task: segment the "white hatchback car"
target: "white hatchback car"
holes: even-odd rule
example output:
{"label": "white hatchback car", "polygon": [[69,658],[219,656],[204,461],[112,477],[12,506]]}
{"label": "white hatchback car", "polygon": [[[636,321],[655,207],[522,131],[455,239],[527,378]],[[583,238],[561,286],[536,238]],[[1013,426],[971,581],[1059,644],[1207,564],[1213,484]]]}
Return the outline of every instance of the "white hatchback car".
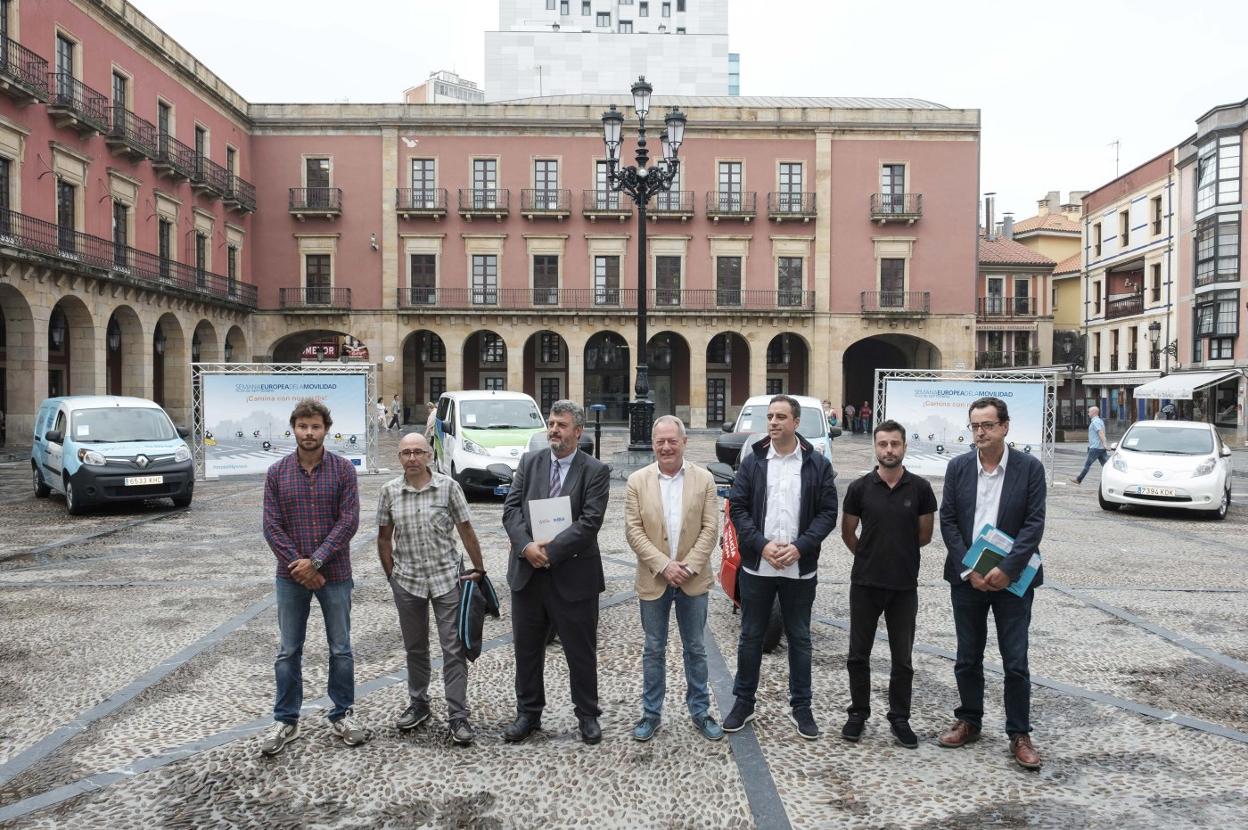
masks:
{"label": "white hatchback car", "polygon": [[1124,505],[1154,506],[1195,510],[1215,519],[1225,519],[1231,498],[1232,452],[1212,425],[1206,423],[1165,420],[1148,420],[1134,423],[1118,443],[1110,446],[1114,451],[1108,464],[1103,468],[1099,490],[1099,503],[1104,510],[1113,511]]}

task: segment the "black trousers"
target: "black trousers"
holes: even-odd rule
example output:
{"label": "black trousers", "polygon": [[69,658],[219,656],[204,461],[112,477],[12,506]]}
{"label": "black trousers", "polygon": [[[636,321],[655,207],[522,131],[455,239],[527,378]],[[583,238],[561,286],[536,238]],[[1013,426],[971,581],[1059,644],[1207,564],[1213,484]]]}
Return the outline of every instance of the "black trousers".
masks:
{"label": "black trousers", "polygon": [[851,717],[865,719],[870,716],[870,658],[880,616],[885,618],[891,657],[891,668],[889,688],[889,721],[908,720],[910,716],[913,672],[911,657],[915,635],[918,602],[917,589],[895,590],[857,585],[850,585],[850,631],[847,664],[851,702],[847,710]]}
{"label": "black trousers", "polygon": [[544,665],[548,631],[552,625],[557,633],[568,663],[571,698],[577,717],[597,717],[602,714],[598,702],[597,665],[597,631],[600,601],[596,595],[584,600],[569,601],[559,596],[549,572],[540,570],[534,573],[524,588],[511,594],[511,605],[516,673],[517,712],[539,717],[546,704],[544,685]]}

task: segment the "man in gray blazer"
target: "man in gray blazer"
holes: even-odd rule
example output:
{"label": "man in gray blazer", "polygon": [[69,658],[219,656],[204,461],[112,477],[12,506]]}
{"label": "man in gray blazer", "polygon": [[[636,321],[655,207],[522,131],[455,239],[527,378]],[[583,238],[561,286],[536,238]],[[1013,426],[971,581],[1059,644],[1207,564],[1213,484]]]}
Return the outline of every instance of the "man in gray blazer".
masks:
{"label": "man in gray blazer", "polygon": [[[520,742],[539,729],[545,701],[543,673],[547,633],[552,624],[560,639],[568,663],[572,698],[582,740],[590,745],[600,742],[596,655],[599,593],[606,589],[597,537],[609,499],[609,467],[577,448],[584,426],[584,409],[568,399],[554,402],[547,421],[549,448],[528,453],[521,460],[504,503],[503,520],[511,545],[508,569],[516,666],[517,718],[504,734],[506,742]],[[572,524],[546,543],[534,542],[528,501],[558,496],[569,496]]]}
{"label": "man in gray blazer", "polygon": [[[1029,626],[1035,589],[1043,583],[1042,566],[1021,598],[1004,589],[1017,579],[1039,548],[1045,527],[1046,483],[1045,469],[1037,457],[1006,447],[1010,416],[1006,403],[998,398],[980,398],[969,407],[969,425],[976,450],[957,457],[947,464],[940,513],[941,534],[947,550],[944,578],[951,584],[951,600],[957,639],[957,655],[954,669],[960,697],[955,723],[938,738],[939,745],[953,749],[978,740],[982,724],[984,688],[983,662],[989,610],[993,614],[1004,673],[1005,725],[1014,759],[1026,769],[1039,769],[1042,759],[1030,740],[1030,679],[1028,663]],[[1015,539],[1009,556],[985,576],[965,567],[961,561],[985,524],[990,524]]]}

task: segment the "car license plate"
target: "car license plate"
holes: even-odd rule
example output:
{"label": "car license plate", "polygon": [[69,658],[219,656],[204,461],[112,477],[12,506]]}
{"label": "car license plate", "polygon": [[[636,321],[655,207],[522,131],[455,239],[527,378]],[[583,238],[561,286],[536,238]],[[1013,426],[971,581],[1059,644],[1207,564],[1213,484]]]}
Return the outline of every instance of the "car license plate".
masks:
{"label": "car license plate", "polygon": [[163,475],[153,475],[151,476],[145,476],[125,477],[124,482],[125,486],[137,486],[163,484]]}
{"label": "car license plate", "polygon": [[1176,490],[1172,488],[1168,488],[1148,486],[1140,486],[1138,489],[1139,495],[1165,497],[1173,497],[1177,495]]}

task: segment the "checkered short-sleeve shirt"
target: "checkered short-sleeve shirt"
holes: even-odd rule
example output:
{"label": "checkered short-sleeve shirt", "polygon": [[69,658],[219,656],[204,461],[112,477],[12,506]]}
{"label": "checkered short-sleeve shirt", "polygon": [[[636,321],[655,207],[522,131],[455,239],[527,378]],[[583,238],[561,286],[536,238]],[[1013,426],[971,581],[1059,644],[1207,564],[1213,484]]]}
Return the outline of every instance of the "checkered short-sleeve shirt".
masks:
{"label": "checkered short-sleeve shirt", "polygon": [[377,515],[377,525],[393,525],[393,578],[399,586],[412,595],[424,598],[442,596],[457,587],[460,561],[455,542],[457,525],[472,518],[461,486],[448,476],[434,472],[430,483],[419,490],[408,484],[403,476],[394,479],[383,486],[380,494]]}

